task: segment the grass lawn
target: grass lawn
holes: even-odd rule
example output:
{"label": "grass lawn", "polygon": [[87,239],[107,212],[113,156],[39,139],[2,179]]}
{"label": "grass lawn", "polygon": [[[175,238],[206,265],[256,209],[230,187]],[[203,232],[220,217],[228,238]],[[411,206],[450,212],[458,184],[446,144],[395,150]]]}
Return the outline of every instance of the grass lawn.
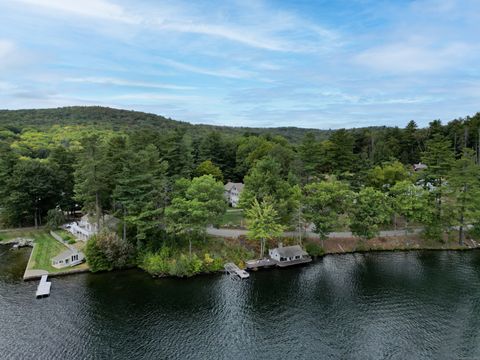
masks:
{"label": "grass lawn", "polygon": [[31,259],[28,265],[28,269],[38,269],[45,270],[49,272],[53,272],[64,271],[64,269],[57,269],[51,266],[51,259],[62,252],[68,249],[67,247],[63,245],[52,237],[48,232],[38,233],[35,239],[35,245]]}
{"label": "grass lawn", "polygon": [[[13,230],[6,232],[0,232],[0,242],[10,240],[16,238],[30,238],[35,240],[35,246],[30,261],[28,264],[28,270],[45,270],[50,273],[64,271],[70,269],[88,268],[88,266],[84,263],[71,268],[57,269],[51,266],[51,259],[67,249],[67,247],[56,240],[50,235],[48,231],[44,229],[34,230],[31,229],[27,230],[17,229],[19,230]],[[78,247],[79,248],[84,247],[84,245],[81,241]]]}
{"label": "grass lawn", "polygon": [[231,226],[241,227],[245,226],[245,221],[243,211],[242,209],[228,209],[226,213],[223,217],[220,223],[220,226],[226,227]]}

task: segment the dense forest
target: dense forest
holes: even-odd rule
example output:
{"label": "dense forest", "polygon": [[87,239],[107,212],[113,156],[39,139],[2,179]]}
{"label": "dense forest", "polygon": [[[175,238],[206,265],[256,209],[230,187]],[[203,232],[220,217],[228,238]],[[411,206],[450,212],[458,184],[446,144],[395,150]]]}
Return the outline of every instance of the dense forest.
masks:
{"label": "dense forest", "polygon": [[[177,244],[188,244],[190,258],[182,255],[182,261],[194,268],[201,263],[191,258],[192,244],[205,238],[205,227],[216,224],[226,209],[222,186],[226,181],[245,182],[240,204],[246,211],[251,237],[263,242],[286,229],[302,229],[312,222],[321,239],[340,226],[346,226],[357,236],[366,239],[376,236],[381,226],[393,226],[400,217],[406,230],[413,224],[424,226],[424,235],[439,240],[456,231],[462,244],[467,226],[478,224],[480,207],[480,114],[444,123],[434,120],[425,128],[418,128],[414,121],[407,122],[405,128],[385,127],[328,131],[294,128],[264,129],[236,128],[194,125],[144,113],[96,107],[71,107],[45,110],[0,111],[0,220],[3,227],[61,223],[63,216],[80,209],[92,215],[99,224],[104,214],[113,214],[121,220],[118,238],[107,234],[88,245],[91,257],[97,256],[98,268],[110,268],[134,262],[161,274],[163,261]],[[107,264],[102,252],[116,248],[118,264]],[[413,163],[425,163],[427,168],[417,172],[413,170]]]}

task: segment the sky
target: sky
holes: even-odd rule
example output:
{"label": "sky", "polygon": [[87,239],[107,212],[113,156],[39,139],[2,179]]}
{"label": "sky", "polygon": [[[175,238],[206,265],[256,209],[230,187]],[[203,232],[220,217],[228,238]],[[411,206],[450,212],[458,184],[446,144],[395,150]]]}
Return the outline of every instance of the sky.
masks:
{"label": "sky", "polygon": [[0,0],[0,109],[45,108],[78,105],[96,105],[149,112],[184,121],[220,125],[267,127],[292,126],[321,129],[383,125],[404,127],[411,119],[420,126],[427,126],[431,120],[440,119],[444,122],[480,112],[480,0],[399,0],[395,1],[369,0],[270,0],[208,1],[108,0]]}

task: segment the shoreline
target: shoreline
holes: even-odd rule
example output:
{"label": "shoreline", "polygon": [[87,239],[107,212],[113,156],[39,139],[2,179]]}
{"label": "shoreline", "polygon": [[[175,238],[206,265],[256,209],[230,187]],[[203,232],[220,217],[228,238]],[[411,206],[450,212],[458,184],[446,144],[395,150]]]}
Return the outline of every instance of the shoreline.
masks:
{"label": "shoreline", "polygon": [[[426,244],[413,236],[408,238],[400,237],[387,239],[379,237],[365,241],[355,238],[331,238],[324,240],[324,253],[316,256],[312,256],[314,262],[321,259],[326,256],[353,254],[362,254],[380,252],[400,252],[423,251],[459,251],[480,250],[480,246],[477,242],[469,240],[462,246],[457,243],[450,242],[444,243],[439,242],[431,245]],[[27,281],[40,279],[42,275],[47,275],[50,277],[58,277],[92,272],[89,268],[73,269],[56,272],[50,272],[40,269],[29,269],[29,265],[32,259],[35,244],[33,244],[22,280]],[[224,273],[222,269],[214,272],[199,272],[190,276],[178,276],[166,274],[162,275],[153,275],[138,266],[134,266],[126,269],[116,269],[111,271],[119,271],[137,269],[147,274],[156,279],[165,278],[190,278],[202,275],[210,275]],[[321,245],[321,241],[317,238],[307,238],[303,244],[304,247],[307,242],[312,242]],[[0,245],[8,245],[12,243],[7,242],[0,242]],[[403,245],[406,241],[409,245]],[[227,240],[222,237],[221,239]],[[289,240],[294,241],[294,239]]]}

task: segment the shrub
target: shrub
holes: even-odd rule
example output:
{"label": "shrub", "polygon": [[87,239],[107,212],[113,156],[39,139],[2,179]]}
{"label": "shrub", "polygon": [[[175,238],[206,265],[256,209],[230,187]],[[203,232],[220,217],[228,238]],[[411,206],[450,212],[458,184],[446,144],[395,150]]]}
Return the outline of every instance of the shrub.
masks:
{"label": "shrub", "polygon": [[133,263],[135,252],[132,245],[124,241],[115,233],[108,233],[104,232],[94,236],[87,242],[86,250],[85,252],[88,264],[93,272],[97,271],[108,270],[123,268]]}
{"label": "shrub", "polygon": [[311,256],[320,256],[324,254],[324,250],[319,244],[312,242],[308,242],[310,243],[307,243],[305,248],[306,248],[307,253]]}

